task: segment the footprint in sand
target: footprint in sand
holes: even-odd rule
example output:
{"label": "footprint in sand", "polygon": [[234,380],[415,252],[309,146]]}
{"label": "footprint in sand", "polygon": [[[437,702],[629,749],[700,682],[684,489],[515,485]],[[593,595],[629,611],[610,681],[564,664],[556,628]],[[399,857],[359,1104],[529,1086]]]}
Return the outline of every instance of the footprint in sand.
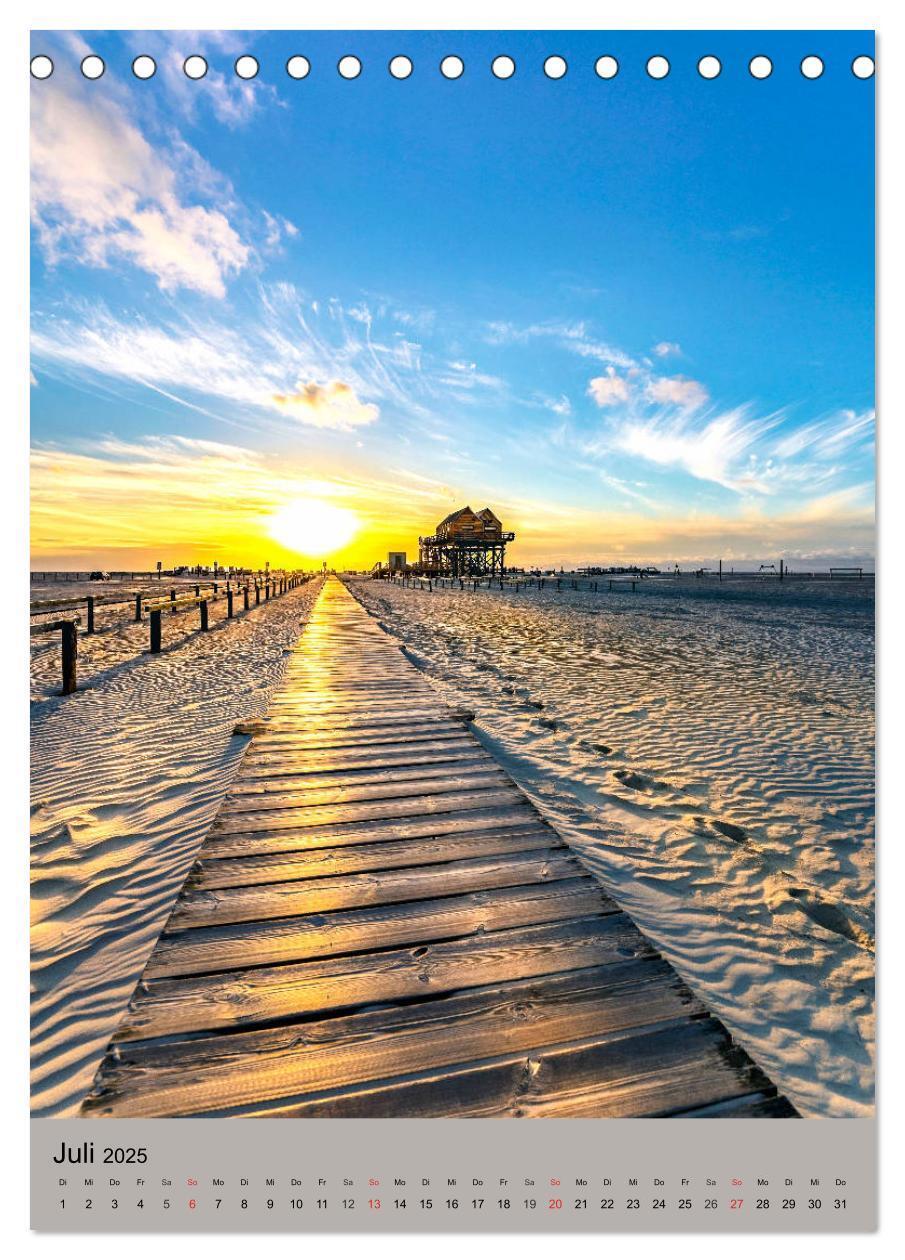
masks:
{"label": "footprint in sand", "polygon": [[644,792],[649,794],[670,792],[672,790],[669,784],[649,777],[637,772],[623,769],[614,771],[614,777],[625,786],[635,791]]}
{"label": "footprint in sand", "polygon": [[863,948],[870,950],[874,950],[874,939],[866,930],[853,921],[838,904],[822,900],[815,892],[799,887],[791,887],[786,890],[787,894],[809,918],[823,928],[846,938]]}
{"label": "footprint in sand", "polygon": [[692,815],[692,820],[696,834],[706,837],[711,837],[715,838],[714,833],[727,839],[737,844],[746,844],[749,840],[748,833],[744,828],[721,819],[710,819],[697,815]]}

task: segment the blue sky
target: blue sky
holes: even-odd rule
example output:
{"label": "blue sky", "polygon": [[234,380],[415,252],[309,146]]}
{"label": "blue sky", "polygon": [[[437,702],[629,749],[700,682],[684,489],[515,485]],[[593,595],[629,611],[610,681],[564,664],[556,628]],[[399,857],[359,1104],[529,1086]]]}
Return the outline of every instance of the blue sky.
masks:
{"label": "blue sky", "polygon": [[[54,76],[33,84],[32,408],[34,553],[46,562],[139,561],[161,548],[269,547],[271,514],[299,501],[339,508],[355,524],[344,558],[363,565],[392,544],[408,548],[453,506],[492,504],[518,532],[521,563],[738,558],[863,559],[873,554],[873,86],[850,73],[853,56],[874,51],[871,34],[842,32],[240,33],[34,34],[33,51],[54,57]],[[90,83],[77,70],[89,50],[106,60],[105,76]],[[156,57],[158,74],[141,83],[129,71],[138,52]],[[237,54],[257,56],[261,74],[244,83],[232,71]],[[211,63],[206,79],[189,81],[181,61],[196,52]],[[722,59],[721,77],[705,82],[694,67],[704,52]],[[754,52],[773,58],[773,76],[758,82],[746,69]],[[466,74],[450,82],[436,68],[449,52],[463,57]],[[488,65],[501,52],[517,61],[513,79],[495,80]],[[653,52],[670,58],[670,76],[654,82],[643,68]],[[283,67],[294,52],[310,58],[310,76],[294,82]],[[363,61],[359,79],[341,79],[335,63],[350,51]],[[553,82],[541,70],[549,52],[567,58],[568,74]],[[412,77],[395,81],[385,67],[400,52],[414,61]],[[814,52],[826,62],[822,79],[805,80],[798,63]],[[598,79],[593,63],[604,52],[620,60],[615,79]]]}

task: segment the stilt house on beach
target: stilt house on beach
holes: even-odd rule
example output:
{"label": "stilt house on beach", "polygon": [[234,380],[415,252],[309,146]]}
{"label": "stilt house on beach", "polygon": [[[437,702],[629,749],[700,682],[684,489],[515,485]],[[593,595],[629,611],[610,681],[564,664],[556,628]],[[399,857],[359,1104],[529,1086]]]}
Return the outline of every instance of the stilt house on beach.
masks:
{"label": "stilt house on beach", "polygon": [[500,576],[504,572],[506,544],[514,540],[514,533],[503,529],[502,522],[488,506],[477,513],[467,506],[451,513],[440,522],[434,534],[419,538],[419,570],[426,574],[453,577],[467,577]]}

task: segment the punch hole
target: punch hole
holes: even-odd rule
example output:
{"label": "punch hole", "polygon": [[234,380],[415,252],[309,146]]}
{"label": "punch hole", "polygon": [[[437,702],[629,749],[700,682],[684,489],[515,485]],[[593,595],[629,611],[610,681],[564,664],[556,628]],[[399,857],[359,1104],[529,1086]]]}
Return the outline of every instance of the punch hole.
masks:
{"label": "punch hole", "polygon": [[413,63],[409,57],[402,55],[396,55],[390,61],[388,67],[390,75],[395,78],[400,80],[408,78],[413,73]]}
{"label": "punch hole", "polygon": [[497,78],[502,79],[509,79],[515,74],[516,66],[514,59],[509,56],[503,55],[494,58],[491,65],[492,74]]}
{"label": "punch hole", "polygon": [[670,64],[667,58],[661,55],[656,55],[649,58],[646,65],[646,70],[649,77],[659,80],[667,77],[670,72]]}
{"label": "punch hole", "polygon": [[84,77],[90,80],[97,80],[104,74],[105,66],[103,59],[96,55],[91,54],[85,57],[81,62],[81,72]]}
{"label": "punch hole", "polygon": [[710,80],[717,78],[723,69],[720,60],[715,56],[707,55],[700,58],[697,68],[700,76],[705,79]]}
{"label": "punch hole", "polygon": [[154,58],[147,55],[139,55],[133,60],[131,69],[134,76],[139,79],[144,80],[150,79],[156,73],[157,67]]}
{"label": "punch hole", "polygon": [[205,58],[199,55],[191,55],[183,62],[183,70],[186,76],[194,80],[200,80],[207,74],[208,68],[208,64]]}
{"label": "punch hole", "polygon": [[598,77],[605,79],[612,79],[618,74],[619,68],[619,64],[617,59],[610,55],[603,55],[598,58],[595,64],[595,71]]}
{"label": "punch hole", "polygon": [[773,64],[770,58],[764,55],[759,55],[752,58],[749,64],[749,72],[751,76],[757,79],[766,79],[772,74],[773,68]]}
{"label": "punch hole", "polygon": [[338,63],[338,71],[341,77],[345,79],[350,80],[357,78],[360,74],[362,69],[362,64],[359,58],[353,55],[344,55]]}
{"label": "punch hole", "polygon": [[241,55],[235,62],[234,69],[237,76],[245,80],[249,80],[255,78],[259,72],[260,67],[259,63],[255,57],[250,55]]}
{"label": "punch hole", "polygon": [[874,76],[875,70],[875,63],[872,57],[865,55],[861,55],[854,59],[851,66],[852,72],[859,79],[868,79]]}
{"label": "punch hole", "polygon": [[816,79],[822,76],[824,72],[824,62],[819,56],[811,55],[806,57],[801,61],[800,68],[801,72],[804,77],[810,79]]}
{"label": "punch hole", "polygon": [[457,79],[463,75],[465,68],[463,60],[459,57],[455,55],[450,55],[443,58],[440,64],[440,70],[442,75],[448,79]]}
{"label": "punch hole", "polygon": [[48,79],[53,72],[53,63],[51,59],[45,55],[35,55],[30,62],[30,72],[32,77],[39,80]]}
{"label": "punch hole", "polygon": [[566,60],[562,56],[554,55],[546,58],[543,67],[545,75],[549,78],[556,80],[560,79],[566,75],[568,68]]}
{"label": "punch hole", "polygon": [[301,55],[293,55],[287,60],[286,67],[287,74],[294,79],[302,79],[308,76],[310,69],[310,63],[308,59]]}

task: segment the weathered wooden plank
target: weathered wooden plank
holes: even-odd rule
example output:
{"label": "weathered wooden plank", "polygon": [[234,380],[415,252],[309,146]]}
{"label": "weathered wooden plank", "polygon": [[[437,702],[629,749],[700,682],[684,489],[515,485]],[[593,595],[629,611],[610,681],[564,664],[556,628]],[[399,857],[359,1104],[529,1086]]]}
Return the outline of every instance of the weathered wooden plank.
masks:
{"label": "weathered wooden plank", "polygon": [[219,890],[187,889],[174,908],[167,926],[168,931],[215,925],[266,921],[297,915],[429,899],[485,889],[495,889],[574,878],[584,873],[573,853],[550,848],[526,855],[514,854],[469,860],[458,860],[390,871],[380,871]]}
{"label": "weathered wooden plank", "polygon": [[[467,731],[466,723],[451,716],[435,713],[420,713],[395,707],[385,714],[369,712],[364,716],[358,709],[344,714],[331,714],[330,724],[331,730],[352,734],[370,734],[403,733],[414,730]],[[313,712],[309,706],[303,704],[296,713],[274,709],[266,719],[253,721],[253,733],[257,738],[273,734],[292,735],[298,738],[312,737],[318,733],[311,720]]]}
{"label": "weathered wooden plank", "polygon": [[263,965],[443,940],[474,933],[582,917],[598,912],[615,912],[617,908],[589,877],[509,889],[477,892],[440,899],[285,919],[263,924],[193,929],[162,935],[144,971],[144,978],[208,973],[233,968]]}
{"label": "weathered wooden plank", "polygon": [[375,801],[315,804],[307,806],[247,811],[224,804],[209,833],[212,838],[236,833],[265,832],[306,829],[364,821],[423,817],[522,804],[525,800],[519,789],[502,784],[460,792],[417,795],[400,799],[385,797]]}
{"label": "weathered wooden plank", "polygon": [[[338,1080],[347,1085],[399,1077],[405,1073],[484,1060],[508,1052],[534,1051],[561,1043],[669,1022],[671,1029],[680,1019],[688,1029],[687,1012],[697,1004],[673,972],[664,975],[653,962],[635,964],[629,977],[605,967],[511,982],[441,999],[281,1027],[186,1041],[121,1043],[119,1061],[107,1064],[83,1110],[121,1116],[184,1115],[335,1088]],[[739,1082],[735,1071],[724,1070],[723,1097],[752,1090],[749,1082]],[[710,1038],[726,1038],[715,1025]],[[704,1098],[715,1100],[712,1085]]]}
{"label": "weathered wooden plank", "polygon": [[266,799],[273,793],[302,796],[331,790],[336,792],[340,800],[348,793],[377,791],[406,792],[414,790],[431,791],[435,782],[448,779],[457,784],[463,784],[488,774],[503,774],[505,781],[512,781],[483,754],[469,761],[452,763],[430,764],[412,769],[403,769],[379,767],[347,771],[332,771],[319,774],[315,771],[276,778],[246,780],[244,776],[235,781],[231,787],[228,796],[231,803],[248,798]]}
{"label": "weathered wooden plank", "polygon": [[[611,964],[623,967],[638,959],[655,957],[653,949],[625,914],[616,914],[489,933],[416,947],[181,979],[148,981],[137,991],[115,1040],[127,1041],[279,1021],[352,1007],[437,996],[443,993],[553,973]],[[660,959],[656,968],[665,975],[671,969]]]}
{"label": "weathered wooden plank", "polygon": [[247,755],[242,764],[242,783],[289,774],[328,773],[349,770],[399,769],[432,765],[437,766],[476,761],[486,756],[476,745],[449,744],[401,745],[373,750],[346,748],[310,753],[297,757],[279,753],[272,753],[252,758]]}
{"label": "weathered wooden plank", "polygon": [[446,835],[514,826],[537,820],[537,814],[529,804],[523,803],[499,808],[457,812],[453,814],[425,815],[413,820],[397,819],[349,823],[286,831],[274,830],[211,836],[204,845],[204,856],[247,856],[372,842],[433,837],[438,838]]}
{"label": "weathered wooden plank", "polygon": [[364,737],[353,732],[348,734],[341,730],[331,731],[328,725],[324,731],[307,737],[303,735],[298,737],[273,735],[262,735],[254,737],[245,758],[253,764],[265,753],[280,752],[283,757],[294,750],[306,756],[323,748],[357,748],[376,752],[381,748],[391,751],[395,748],[410,748],[418,753],[426,747],[437,748],[442,752],[448,748],[475,748],[475,737],[461,727],[456,727],[449,731],[436,730],[434,726],[414,735],[401,736],[396,732]]}
{"label": "weathered wooden plank", "polygon": [[759,1071],[732,1046],[723,1027],[710,1019],[680,1022],[665,1028],[643,1028],[629,1035],[612,1035],[523,1054],[499,1055],[486,1063],[410,1074],[407,1078],[358,1087],[341,1086],[269,1106],[243,1105],[215,1113],[237,1116],[283,1118],[591,1118],[649,1118],[693,1115],[693,1107],[720,1106],[763,1084],[765,1090],[773,1089]]}
{"label": "weathered wooden plank", "polygon": [[257,884],[355,873],[370,870],[387,870],[431,864],[441,858],[445,861],[494,856],[506,853],[526,853],[539,848],[566,847],[551,828],[530,823],[510,830],[451,834],[444,837],[440,845],[434,840],[388,841],[377,844],[318,849],[248,858],[208,858],[203,851],[188,876],[186,886],[203,889],[236,887]]}
{"label": "weathered wooden plank", "polygon": [[426,778],[396,780],[388,779],[375,784],[339,786],[332,784],[320,788],[308,785],[288,789],[284,786],[274,785],[272,791],[251,793],[230,791],[221,808],[221,815],[233,817],[239,814],[289,810],[314,806],[336,806],[357,803],[405,800],[412,797],[434,796],[440,797],[483,789],[493,789],[512,784],[505,772],[491,768],[482,767],[454,776],[447,771],[447,777],[430,780]]}
{"label": "weathered wooden plank", "polygon": [[756,1093],[674,1113],[684,1118],[754,1118],[798,1118],[798,1114],[788,1099],[775,1093]]}

